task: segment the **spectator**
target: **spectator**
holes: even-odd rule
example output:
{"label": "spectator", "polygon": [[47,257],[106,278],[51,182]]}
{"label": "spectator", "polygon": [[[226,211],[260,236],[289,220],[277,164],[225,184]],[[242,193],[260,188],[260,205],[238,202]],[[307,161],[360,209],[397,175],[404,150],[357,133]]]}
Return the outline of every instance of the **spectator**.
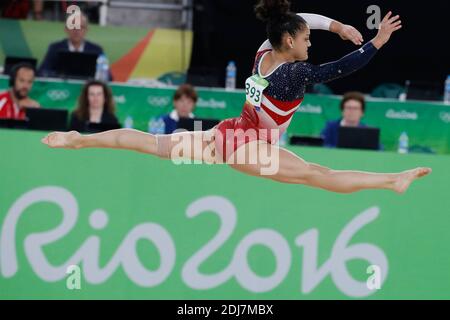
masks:
{"label": "spectator", "polygon": [[189,84],[182,84],[176,91],[173,98],[174,110],[168,114],[162,117],[165,124],[165,133],[169,134],[177,129],[178,122],[180,118],[194,118],[193,110],[198,99],[198,96],[193,86]]}
{"label": "spectator", "polygon": [[6,1],[2,1],[2,4],[0,4],[1,12],[1,17],[5,18],[16,19],[27,19],[30,9],[30,3],[32,3],[33,14],[34,20],[41,20],[42,18],[43,0],[8,0]]}
{"label": "spectator", "polygon": [[0,94],[0,118],[6,119],[25,120],[25,108],[36,108],[40,107],[39,103],[28,96],[28,95],[32,88],[34,80],[35,71],[32,65],[27,63],[19,63],[11,69],[9,85],[10,89],[5,92]]}
{"label": "spectator", "polygon": [[83,88],[80,96],[78,100],[78,108],[72,112],[69,126],[70,130],[75,130],[81,132],[88,131],[89,125],[91,123],[98,123],[120,126],[117,118],[115,115],[115,107],[112,92],[108,85],[102,82],[95,80],[91,80],[86,83]]}
{"label": "spectator", "polygon": [[361,122],[361,118],[364,116],[365,108],[365,99],[363,94],[358,92],[349,92],[344,95],[340,105],[342,116],[339,120],[331,121],[327,123],[321,134],[324,139],[324,146],[329,147],[336,147],[338,142],[338,131],[340,126],[347,127],[366,127],[366,125]]}
{"label": "spectator", "polygon": [[33,0],[33,14],[34,20],[43,20],[43,15],[44,1],[42,0]]}
{"label": "spectator", "polygon": [[[45,57],[39,69],[38,76],[51,77],[57,76],[56,71],[57,65],[58,53],[62,51],[79,52],[90,53],[99,55],[103,53],[103,49],[98,45],[86,40],[85,39],[88,29],[88,18],[82,13],[81,20],[80,29],[70,29],[65,26],[65,31],[69,38],[50,44]],[[110,75],[110,81],[112,78],[110,73]]]}

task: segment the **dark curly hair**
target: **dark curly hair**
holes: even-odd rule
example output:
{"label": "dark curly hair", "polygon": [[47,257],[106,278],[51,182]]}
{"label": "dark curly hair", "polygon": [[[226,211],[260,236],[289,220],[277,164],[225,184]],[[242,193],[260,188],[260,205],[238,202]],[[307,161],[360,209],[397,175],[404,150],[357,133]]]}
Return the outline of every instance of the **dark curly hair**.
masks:
{"label": "dark curly hair", "polygon": [[267,36],[274,49],[280,50],[282,46],[282,38],[285,33],[287,33],[293,37],[298,33],[306,29],[307,25],[306,21],[298,15],[290,11],[290,1],[286,0],[260,0],[255,7],[255,11],[257,18],[267,23]]}

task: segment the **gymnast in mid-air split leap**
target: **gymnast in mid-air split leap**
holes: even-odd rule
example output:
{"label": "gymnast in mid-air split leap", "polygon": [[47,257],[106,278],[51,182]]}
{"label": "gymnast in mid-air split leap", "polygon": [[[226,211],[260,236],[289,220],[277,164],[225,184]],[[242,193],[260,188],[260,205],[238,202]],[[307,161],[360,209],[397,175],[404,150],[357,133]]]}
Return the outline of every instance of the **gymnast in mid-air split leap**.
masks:
{"label": "gymnast in mid-air split leap", "polygon": [[[131,150],[157,156],[164,159],[188,159],[213,164],[225,163],[234,169],[249,175],[271,179],[282,183],[301,184],[340,193],[350,193],[366,189],[387,189],[403,194],[413,181],[430,173],[430,168],[421,167],[397,173],[378,173],[344,170],[335,170],[307,162],[295,154],[279,146],[277,142],[288,126],[294,114],[303,101],[306,85],[327,82],[350,74],[366,65],[369,61],[389,40],[394,32],[401,28],[400,16],[393,16],[390,11],[381,22],[377,35],[359,49],[334,62],[318,65],[307,63],[310,40],[310,29],[322,29],[337,33],[342,39],[351,41],[357,45],[362,45],[363,41],[361,34],[354,28],[323,16],[314,14],[296,14],[290,11],[290,4],[288,0],[260,0],[255,9],[258,18],[266,22],[268,38],[257,51],[252,74],[246,81],[246,100],[240,117],[224,120],[210,130],[189,132],[178,132],[166,135],[155,135],[132,129],[117,129],[94,134],[83,135],[75,131],[50,133],[40,141],[52,148],[78,149],[83,148],[110,148]],[[264,171],[266,164],[261,155],[267,155],[277,162],[276,170],[269,173]]]}

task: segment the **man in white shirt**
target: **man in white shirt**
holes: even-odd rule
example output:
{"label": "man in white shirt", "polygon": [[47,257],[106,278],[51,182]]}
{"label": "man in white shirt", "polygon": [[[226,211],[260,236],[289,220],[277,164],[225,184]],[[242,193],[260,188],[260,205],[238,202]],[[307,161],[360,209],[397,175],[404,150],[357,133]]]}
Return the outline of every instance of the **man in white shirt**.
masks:
{"label": "man in white shirt", "polygon": [[38,71],[38,76],[49,77],[57,76],[56,70],[57,66],[58,53],[62,51],[79,52],[91,53],[99,55],[104,53],[102,47],[85,39],[88,29],[88,19],[85,15],[81,15],[80,29],[70,29],[65,26],[65,31],[67,35],[67,38],[57,42],[50,44],[45,57]]}

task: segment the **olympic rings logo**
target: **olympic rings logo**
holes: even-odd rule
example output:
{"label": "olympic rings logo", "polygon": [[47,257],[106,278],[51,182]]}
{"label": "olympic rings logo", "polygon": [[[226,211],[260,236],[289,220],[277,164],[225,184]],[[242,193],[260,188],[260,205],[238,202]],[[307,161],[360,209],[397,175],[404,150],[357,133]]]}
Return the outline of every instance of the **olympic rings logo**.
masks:
{"label": "olympic rings logo", "polygon": [[169,105],[171,100],[171,98],[167,96],[148,96],[147,99],[148,104],[152,105],[150,106],[164,107]]}
{"label": "olympic rings logo", "polygon": [[58,90],[55,89],[47,91],[47,96],[53,101],[59,101],[68,99],[70,95],[70,92],[67,90]]}

